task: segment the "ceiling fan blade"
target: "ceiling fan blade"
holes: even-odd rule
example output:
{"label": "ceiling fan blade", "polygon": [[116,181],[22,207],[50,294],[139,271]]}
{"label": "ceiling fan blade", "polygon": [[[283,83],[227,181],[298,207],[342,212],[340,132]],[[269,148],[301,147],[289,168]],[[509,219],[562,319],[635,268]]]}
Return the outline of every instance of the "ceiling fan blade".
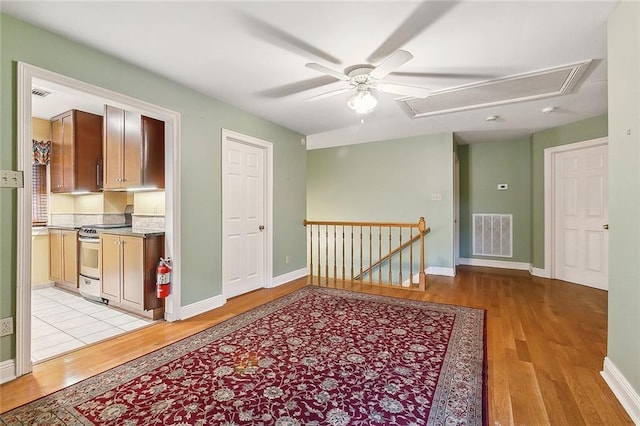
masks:
{"label": "ceiling fan blade", "polygon": [[248,32],[252,33],[261,39],[266,40],[277,46],[299,54],[304,57],[312,56],[319,59],[335,64],[341,64],[339,59],[293,35],[286,32],[269,23],[248,14],[241,13],[239,16],[243,21]]}
{"label": "ceiling fan blade", "polygon": [[389,74],[394,77],[398,76],[403,77],[437,78],[467,79],[480,79],[487,80],[496,78],[500,77],[496,74],[492,74],[486,73],[487,74],[476,73],[458,73],[436,72],[393,72]]}
{"label": "ceiling fan blade", "polygon": [[292,95],[296,93],[319,88],[323,86],[329,85],[337,83],[333,77],[329,76],[320,76],[314,78],[296,82],[272,88],[257,92],[258,95],[267,98],[280,98]]}
{"label": "ceiling fan blade", "polygon": [[430,89],[413,86],[406,85],[393,83],[381,83],[376,86],[376,89],[382,92],[387,93],[401,95],[410,97],[415,98],[424,98],[428,97],[431,92]]}
{"label": "ceiling fan blade", "polygon": [[389,56],[380,64],[370,72],[370,76],[376,79],[381,79],[399,67],[413,58],[413,56],[408,52],[404,50],[397,50]]}
{"label": "ceiling fan blade", "polygon": [[323,73],[336,78],[340,80],[348,81],[351,79],[346,75],[338,71],[332,69],[328,67],[315,63],[306,63],[305,66],[316,71]]}
{"label": "ceiling fan blade", "polygon": [[315,101],[319,100],[346,92],[352,90],[351,86],[344,88],[328,92],[318,95],[305,99],[305,101]]}
{"label": "ceiling fan blade", "polygon": [[447,13],[452,8],[456,6],[460,1],[456,0],[454,1],[425,1],[420,4],[403,23],[398,26],[394,33],[389,36],[367,59],[369,63],[375,63],[385,57],[398,48],[404,46]]}

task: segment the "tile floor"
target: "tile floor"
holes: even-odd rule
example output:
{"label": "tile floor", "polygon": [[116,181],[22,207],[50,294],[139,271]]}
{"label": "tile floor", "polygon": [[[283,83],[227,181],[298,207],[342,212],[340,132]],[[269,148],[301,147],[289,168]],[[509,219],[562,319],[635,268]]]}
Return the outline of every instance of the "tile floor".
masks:
{"label": "tile floor", "polygon": [[132,330],[149,325],[152,321],[127,314],[102,304],[91,302],[79,296],[54,287],[32,290],[32,339],[31,356],[32,362],[38,362],[104,339]]}

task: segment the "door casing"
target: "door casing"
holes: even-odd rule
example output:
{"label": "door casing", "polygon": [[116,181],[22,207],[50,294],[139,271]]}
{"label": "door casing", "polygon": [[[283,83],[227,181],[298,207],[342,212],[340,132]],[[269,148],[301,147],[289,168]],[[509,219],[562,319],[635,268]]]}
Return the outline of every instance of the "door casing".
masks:
{"label": "door casing", "polygon": [[544,254],[544,268],[541,275],[550,278],[555,278],[555,267],[554,263],[555,255],[554,235],[555,223],[555,170],[555,156],[560,153],[594,147],[604,145],[608,145],[608,137],[604,137],[595,139],[551,147],[544,150],[544,192],[545,212],[544,217],[545,221],[544,230],[544,245],[545,249]]}
{"label": "door casing", "polygon": [[[270,288],[273,284],[273,173],[273,144],[269,142],[226,129],[222,129],[221,146],[221,152],[225,152],[229,143],[234,142],[253,146],[264,151],[264,201],[263,206],[264,216],[265,234],[263,244],[263,253],[264,288]],[[223,276],[222,288],[223,304],[227,301],[226,277],[228,276],[226,256],[228,252],[226,245],[226,237],[227,233],[225,217],[227,217],[226,206],[224,201],[227,182],[226,181],[226,164],[221,155],[222,213],[222,278]]]}
{"label": "door casing", "polygon": [[17,254],[16,313],[16,358],[15,373],[16,377],[29,373],[32,369],[31,356],[31,242],[32,234],[31,211],[32,203],[31,174],[32,146],[31,123],[32,112],[31,105],[31,91],[34,78],[65,87],[71,93],[98,98],[112,105],[125,109],[132,109],[165,122],[165,244],[165,249],[173,262],[172,293],[165,301],[165,320],[170,321],[180,320],[181,297],[180,210],[180,171],[181,119],[179,113],[57,73],[18,61],[17,68],[17,168],[24,171],[24,187],[17,190]]}

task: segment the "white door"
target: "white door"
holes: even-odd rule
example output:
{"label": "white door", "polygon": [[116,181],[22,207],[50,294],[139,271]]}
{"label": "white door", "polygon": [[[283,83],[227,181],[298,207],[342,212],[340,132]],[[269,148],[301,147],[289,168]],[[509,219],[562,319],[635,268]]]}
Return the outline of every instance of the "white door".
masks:
{"label": "white door", "polygon": [[242,142],[234,138],[225,137],[222,145],[223,197],[223,294],[227,299],[265,286],[265,153],[263,148]]}
{"label": "white door", "polygon": [[557,153],[554,157],[554,278],[602,289],[608,289],[608,203],[608,169],[607,144],[592,147]]}

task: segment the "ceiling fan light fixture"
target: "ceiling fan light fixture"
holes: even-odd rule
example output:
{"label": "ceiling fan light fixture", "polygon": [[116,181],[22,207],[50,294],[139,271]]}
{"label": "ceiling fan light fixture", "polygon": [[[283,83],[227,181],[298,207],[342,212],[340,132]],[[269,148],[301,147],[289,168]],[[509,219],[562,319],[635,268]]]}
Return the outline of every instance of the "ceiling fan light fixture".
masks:
{"label": "ceiling fan light fixture", "polygon": [[356,94],[351,97],[347,103],[348,106],[355,111],[360,114],[366,114],[370,112],[374,109],[377,104],[377,100],[371,93],[368,89],[364,90],[359,90]]}

